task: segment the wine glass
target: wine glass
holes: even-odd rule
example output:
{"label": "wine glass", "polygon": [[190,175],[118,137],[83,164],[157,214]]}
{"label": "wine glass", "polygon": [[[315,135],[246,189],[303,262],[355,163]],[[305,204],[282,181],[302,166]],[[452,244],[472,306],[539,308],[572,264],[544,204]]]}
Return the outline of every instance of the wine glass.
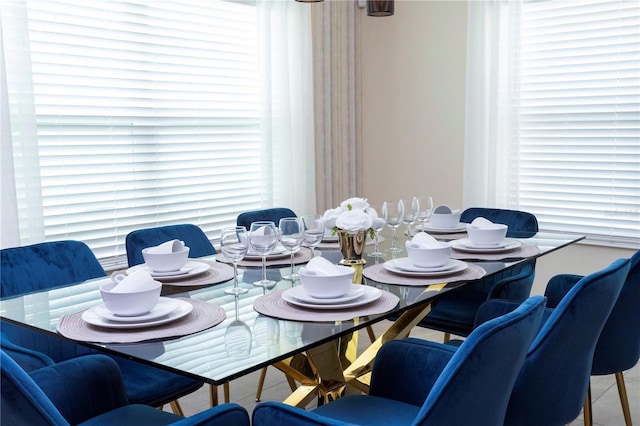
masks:
{"label": "wine glass", "polygon": [[252,334],[251,330],[247,324],[239,319],[239,299],[237,294],[235,297],[235,319],[227,327],[225,331],[224,341],[225,343],[225,350],[228,355],[234,357],[245,357],[249,355],[251,351],[252,341]]}
{"label": "wine glass", "polygon": [[388,227],[391,228],[392,234],[392,243],[389,251],[392,253],[398,253],[402,251],[402,249],[397,247],[396,240],[396,229],[399,227],[403,220],[404,214],[404,204],[403,200],[397,200],[399,201],[389,202],[385,201],[382,206],[382,215],[385,222]]}
{"label": "wine glass", "polygon": [[301,220],[295,217],[288,218],[284,218],[280,219],[278,229],[281,244],[291,253],[291,273],[283,277],[283,279],[293,281],[299,278],[299,274],[294,272],[294,259],[295,253],[299,251],[303,240],[303,230]]}
{"label": "wine glass", "polygon": [[431,216],[433,212],[433,200],[431,196],[418,196],[419,204],[419,211],[418,218],[421,222],[421,229],[424,233],[425,229],[425,223]]}
{"label": "wine glass", "polygon": [[253,283],[254,285],[258,286],[267,287],[275,285],[275,281],[268,280],[266,276],[266,256],[271,253],[275,247],[278,241],[278,233],[274,221],[256,221],[251,224],[249,236],[249,242],[254,251],[262,257],[262,279]]}
{"label": "wine glass", "polygon": [[419,199],[414,196],[411,201],[410,206],[406,209],[404,214],[403,221],[407,227],[407,238],[411,240],[412,234],[412,230],[411,228],[418,218],[420,210]]}
{"label": "wine glass", "polygon": [[224,228],[221,234],[221,238],[220,242],[223,255],[233,263],[234,273],[234,287],[225,290],[225,293],[238,295],[246,292],[249,290],[239,287],[237,265],[246,255],[248,248],[248,237],[246,228],[243,226],[236,226],[234,227]]}
{"label": "wine glass", "polygon": [[[375,258],[380,258],[384,257],[384,253],[379,250],[379,233],[383,230],[386,223],[385,219],[381,217],[377,217],[377,218],[373,220],[372,226],[375,236],[374,243],[374,251],[371,253],[369,253],[369,256]],[[377,210],[374,208],[375,211],[377,216]]]}
{"label": "wine glass", "polygon": [[313,215],[309,216],[302,216],[303,236],[303,240],[306,246],[310,247],[311,249],[312,258],[315,257],[315,249],[321,242],[324,235],[324,223],[322,215]]}

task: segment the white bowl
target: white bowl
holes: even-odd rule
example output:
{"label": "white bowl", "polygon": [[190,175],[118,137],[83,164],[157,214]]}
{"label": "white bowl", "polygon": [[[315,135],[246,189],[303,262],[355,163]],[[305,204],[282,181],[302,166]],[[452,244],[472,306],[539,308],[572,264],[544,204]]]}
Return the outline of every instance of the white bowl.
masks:
{"label": "white bowl", "polygon": [[350,289],[353,281],[354,269],[350,267],[340,265],[336,265],[339,275],[319,275],[301,268],[299,271],[301,282],[304,289],[310,296],[317,298],[335,298],[340,297],[347,293]]}
{"label": "white bowl", "polygon": [[443,244],[439,247],[417,247],[407,242],[406,247],[409,259],[414,266],[426,268],[437,267],[445,265],[449,260],[449,258],[452,248],[449,244]]}
{"label": "white bowl", "polygon": [[154,286],[144,290],[128,292],[110,292],[117,283],[113,282],[106,283],[100,286],[100,292],[106,308],[116,315],[123,316],[133,316],[142,315],[148,312],[157,305],[161,293],[162,283],[154,280]]}
{"label": "white bowl", "polygon": [[508,226],[503,224],[495,224],[490,228],[479,228],[471,224],[467,224],[467,233],[471,242],[477,245],[497,245],[502,242],[505,238],[508,230]]}
{"label": "white bowl", "polygon": [[460,224],[461,211],[456,213],[433,213],[430,218],[429,221],[432,227],[444,229],[449,228],[454,228]]}
{"label": "white bowl", "polygon": [[147,251],[151,248],[146,248],[141,251],[146,264],[153,272],[165,272],[176,271],[183,267],[188,260],[189,248],[185,246],[182,250],[174,252],[162,253],[155,253]]}

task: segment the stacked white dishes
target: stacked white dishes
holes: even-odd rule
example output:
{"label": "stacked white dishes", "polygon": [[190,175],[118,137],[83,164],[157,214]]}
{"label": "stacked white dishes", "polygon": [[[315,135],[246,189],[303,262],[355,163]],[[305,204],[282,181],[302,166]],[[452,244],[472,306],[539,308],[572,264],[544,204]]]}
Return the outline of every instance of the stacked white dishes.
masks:
{"label": "stacked white dishes", "polygon": [[207,271],[211,268],[207,263],[189,260],[188,256],[190,249],[181,240],[173,239],[165,242],[159,245],[145,248],[141,252],[146,263],[129,268],[126,272],[129,275],[140,270],[145,271],[155,278],[166,280],[175,280],[188,278]]}
{"label": "stacked white dishes", "polygon": [[508,230],[508,226],[503,224],[495,224],[483,217],[478,217],[466,226],[469,238],[457,240],[452,243],[454,248],[458,251],[480,253],[487,253],[508,251],[516,248],[520,246],[520,242],[506,237]]}
{"label": "stacked white dishes", "polygon": [[422,276],[433,276],[449,274],[462,271],[467,267],[466,263],[454,259],[450,259],[451,247],[450,243],[438,241],[430,235],[424,232],[418,232],[411,240],[406,242],[406,249],[409,257],[393,259],[384,263],[383,267],[391,272],[402,275],[419,277]]}
{"label": "stacked white dishes", "polygon": [[89,324],[110,328],[133,328],[154,326],[180,318],[188,314],[192,309],[192,305],[185,301],[170,298],[160,297],[162,283],[157,281],[147,272],[140,270],[128,275],[117,274],[113,279],[100,286],[100,292],[104,303],[87,310],[82,314],[82,319]]}
{"label": "stacked white dishes", "polygon": [[352,283],[354,273],[354,269],[340,265],[336,265],[321,256],[317,256],[309,261],[306,266],[300,268],[299,272],[302,285],[285,290],[282,294],[284,300],[294,305],[308,308],[323,309],[340,309],[360,306],[376,300],[381,296],[381,292],[377,288]]}
{"label": "stacked white dishes", "polygon": [[444,205],[439,205],[434,209],[429,221],[425,226],[425,230],[432,232],[457,232],[464,231],[465,225],[460,223],[461,211],[460,209],[452,209],[448,206]]}

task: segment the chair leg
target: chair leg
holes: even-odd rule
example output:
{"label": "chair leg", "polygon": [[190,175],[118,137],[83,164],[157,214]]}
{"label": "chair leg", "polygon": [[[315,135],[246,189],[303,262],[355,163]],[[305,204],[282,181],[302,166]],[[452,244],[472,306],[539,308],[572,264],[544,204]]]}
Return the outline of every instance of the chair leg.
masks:
{"label": "chair leg", "polygon": [[367,333],[371,343],[373,343],[376,341],[376,337],[373,329],[371,326],[367,326],[366,329]]}
{"label": "chair leg", "polygon": [[218,391],[217,386],[213,385],[210,385],[210,406],[213,407],[217,406],[219,404],[218,395]]}
{"label": "chair leg", "polygon": [[230,402],[230,389],[229,382],[225,382],[223,385],[223,390],[225,404]]}
{"label": "chair leg", "polygon": [[624,381],[623,372],[616,372],[615,375],[617,385],[621,403],[626,426],[631,426],[632,422],[626,389],[626,386]]}
{"label": "chair leg", "polygon": [[592,418],[592,407],[591,390],[590,385],[589,383],[587,394],[585,399],[583,413],[584,421],[584,425],[587,426],[592,426],[593,423]]}
{"label": "chair leg", "polygon": [[170,406],[174,414],[180,415],[180,416],[184,417],[184,413],[178,401],[179,400],[175,400],[170,402]]}
{"label": "chair leg", "polygon": [[443,341],[444,343],[448,342],[451,338],[451,334],[447,332],[445,332],[444,335]]}
{"label": "chair leg", "polygon": [[263,388],[266,376],[267,370],[268,367],[264,367],[261,371],[257,388],[256,393],[255,402],[260,402],[261,395]]}

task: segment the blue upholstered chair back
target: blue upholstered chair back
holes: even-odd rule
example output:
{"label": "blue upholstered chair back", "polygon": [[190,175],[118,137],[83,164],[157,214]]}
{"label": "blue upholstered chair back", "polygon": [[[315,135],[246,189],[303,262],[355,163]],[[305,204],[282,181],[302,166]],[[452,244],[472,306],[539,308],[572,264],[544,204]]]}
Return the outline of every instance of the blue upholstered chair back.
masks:
{"label": "blue upholstered chair back", "polygon": [[619,259],[604,269],[584,277],[570,290],[550,314],[534,340],[513,390],[506,417],[505,425],[563,425],[569,423],[578,416],[585,400],[589,383],[595,346],[601,331],[617,299],[629,269],[629,259]]}
{"label": "blue upholstered chair back", "polygon": [[515,237],[526,238],[534,235],[539,231],[537,219],[533,214],[523,211],[492,208],[477,208],[475,207],[464,210],[459,221],[466,223],[470,223],[478,217],[483,217],[495,223],[499,223],[508,225],[508,230],[507,237]]}
{"label": "blue upholstered chair back", "polygon": [[245,226],[248,231],[252,223],[258,221],[273,221],[277,227],[279,223],[280,219],[290,217],[298,217],[291,209],[278,207],[279,208],[273,208],[244,212],[238,215],[237,220],[237,226]]}
{"label": "blue upholstered chair back", "polygon": [[0,351],[1,389],[0,423],[8,425],[30,425],[34,426],[45,425],[70,425],[68,423],[44,393],[22,368],[11,358],[4,351]]}
{"label": "blue upholstered chair back", "polygon": [[179,224],[173,225],[142,229],[130,232],[126,238],[126,248],[128,264],[132,266],[144,263],[141,251],[145,248],[158,245],[170,240],[177,239],[182,241],[190,248],[189,257],[194,258],[212,255],[216,254],[216,250],[211,242],[201,228],[192,224]]}
{"label": "blue upholstered chair back", "polygon": [[[471,333],[448,363],[431,389],[413,425],[501,425],[508,405],[509,393],[515,382],[530,345],[539,328],[546,300],[540,296],[535,296],[522,303],[515,311],[485,323]],[[372,395],[376,392],[372,381]],[[428,369],[428,365],[415,367]]]}
{"label": "blue upholstered chair back", "polygon": [[592,375],[605,375],[628,370],[637,364],[640,358],[640,249],[630,258],[630,268],[618,299],[601,333],[595,350],[592,368]]}
{"label": "blue upholstered chair back", "polygon": [[104,270],[89,247],[85,243],[78,241],[67,240],[63,241],[48,242],[0,250],[0,297],[4,298],[40,290],[64,286],[94,278],[102,277],[106,275]]}

